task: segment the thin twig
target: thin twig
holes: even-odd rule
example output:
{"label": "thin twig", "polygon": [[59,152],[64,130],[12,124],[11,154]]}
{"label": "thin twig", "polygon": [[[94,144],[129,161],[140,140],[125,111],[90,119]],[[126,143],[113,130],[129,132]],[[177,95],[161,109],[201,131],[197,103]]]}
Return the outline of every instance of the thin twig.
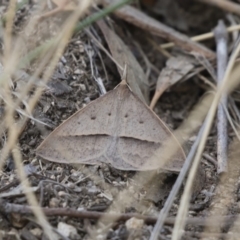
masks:
{"label": "thin twig", "polygon": [[214,165],[215,168],[217,168],[217,161],[211,156],[207,153],[203,153],[203,157],[205,158]]}
{"label": "thin twig", "polygon": [[[227,94],[223,93],[218,107],[217,116],[218,141],[217,145],[218,165],[218,173],[227,172],[227,143],[228,145],[227,136],[227,119],[226,114],[224,110],[227,106]],[[214,31],[216,41],[217,51],[217,74],[218,88],[222,83],[222,79],[223,79],[227,64],[228,56],[227,42],[227,38],[228,38],[226,29],[224,23],[220,20],[217,26]]]}
{"label": "thin twig", "polygon": [[[102,55],[100,49],[95,45],[93,45],[93,47],[95,50],[95,51],[97,54],[101,62],[105,76],[107,84],[108,83],[109,83],[108,73],[107,72],[105,63],[104,63]],[[102,40],[100,40],[101,38],[98,33],[95,29],[94,27],[90,26],[90,31],[91,31],[93,35],[93,37],[94,35],[99,42]]]}
{"label": "thin twig", "polygon": [[[118,221],[126,221],[131,218],[135,218],[142,219],[148,224],[152,224],[157,221],[157,217],[144,215],[133,213],[109,213],[93,211],[78,211],[73,208],[52,208],[44,207],[39,209],[47,216],[66,216],[74,218],[85,219],[99,219],[105,217],[108,219],[118,219]],[[187,224],[192,225],[205,226],[207,222],[209,225],[214,226],[218,225],[218,221],[228,222],[236,220],[236,215],[228,215],[226,216],[215,216],[207,218],[195,217],[191,217],[187,218]],[[0,212],[5,214],[16,213],[25,215],[32,215],[34,207],[26,205],[22,205],[18,204],[10,203],[0,198]],[[175,222],[175,217],[168,217],[165,222],[166,225],[173,225]],[[240,226],[240,221],[236,221],[235,224]]]}
{"label": "thin twig", "polygon": [[[208,32],[210,33],[206,33],[192,37],[190,39],[195,42],[198,42],[210,39],[214,37],[214,33],[212,32]],[[227,28],[227,31],[230,32],[239,31],[240,29],[240,25],[238,24],[239,25],[235,25]],[[175,46],[176,45],[172,42],[168,42],[170,43],[162,44],[159,46],[163,49],[167,49]]]}

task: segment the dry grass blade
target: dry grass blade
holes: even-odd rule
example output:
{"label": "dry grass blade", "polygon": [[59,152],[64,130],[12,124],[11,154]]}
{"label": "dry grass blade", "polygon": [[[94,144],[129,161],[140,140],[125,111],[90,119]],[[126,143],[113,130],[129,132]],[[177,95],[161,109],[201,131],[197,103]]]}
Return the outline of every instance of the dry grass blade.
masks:
{"label": "dry grass blade", "polygon": [[[218,109],[217,114],[217,118],[218,124],[217,122],[218,134],[218,145],[217,149],[218,159],[218,173],[226,172],[227,170],[227,147],[228,143],[227,132],[227,118],[225,112],[225,108],[227,107],[227,103],[228,101],[226,93],[223,92]],[[227,64],[228,57],[227,40],[228,38],[226,29],[224,23],[220,20],[217,26],[214,31],[215,35],[217,50],[217,72],[218,86],[220,86],[222,81]]]}
{"label": "dry grass blade", "polygon": [[[198,136],[193,145],[186,159],[182,169],[165,203],[163,208],[159,214],[157,222],[151,235],[151,240],[156,240],[166,219],[173,202],[183,182],[183,180],[191,164],[202,135],[204,127],[202,125],[201,130],[199,130]],[[176,136],[181,135],[185,138],[183,139],[188,139],[190,135],[191,137],[192,132],[199,128],[202,124],[203,120],[205,117],[207,113],[208,107],[207,107],[212,100],[212,96],[210,95],[206,95],[204,99],[199,103],[195,110],[193,110],[187,121],[176,131],[175,132]],[[193,126],[190,129],[189,126]],[[200,182],[203,179],[199,179]],[[195,181],[195,184],[197,184],[197,181]],[[179,143],[183,144],[183,142]],[[197,119],[197,124],[196,122]]]}
{"label": "dry grass blade", "polygon": [[193,145],[192,146],[190,151],[187,157],[179,175],[177,180],[174,185],[170,193],[166,202],[165,203],[163,208],[160,213],[158,217],[158,219],[151,235],[151,236],[150,240],[157,240],[158,238],[159,233],[160,233],[166,218],[172,205],[175,198],[180,188],[183,183],[185,177],[190,167],[195,154],[203,132],[205,125],[206,124],[203,124]]}
{"label": "dry grass blade", "polygon": [[239,44],[233,53],[228,64],[222,83],[217,92],[214,98],[209,111],[206,122],[206,127],[204,131],[203,136],[200,143],[191,169],[189,173],[189,174],[181,201],[177,217],[176,223],[174,227],[174,231],[173,233],[174,239],[179,239],[182,234],[182,230],[186,222],[182,220],[183,215],[186,218],[187,211],[189,206],[190,195],[192,187],[193,180],[195,177],[200,160],[210,129],[214,118],[219,101],[221,97],[222,93],[226,91],[226,88],[229,92],[238,83],[240,79],[238,78],[234,79],[233,77],[229,82],[229,77],[234,65],[236,59],[240,51],[240,44]]}

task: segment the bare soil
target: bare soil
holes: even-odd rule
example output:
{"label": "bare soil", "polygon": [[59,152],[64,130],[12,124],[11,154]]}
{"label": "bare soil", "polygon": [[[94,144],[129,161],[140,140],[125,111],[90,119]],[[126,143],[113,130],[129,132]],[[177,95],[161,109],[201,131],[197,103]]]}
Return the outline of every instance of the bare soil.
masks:
{"label": "bare soil", "polygon": [[[105,165],[94,166],[88,165],[73,166],[53,163],[39,158],[35,154],[36,148],[53,130],[74,113],[92,101],[100,97],[101,93],[94,77],[100,78],[107,91],[112,89],[122,80],[114,63],[93,41],[85,30],[72,37],[58,63],[55,70],[33,112],[33,119],[29,119],[19,138],[19,145],[22,155],[26,173],[39,202],[42,207],[53,208],[66,208],[79,210],[105,212],[109,209],[117,209],[118,204],[125,204],[121,213],[136,213],[154,216],[158,216],[173,185],[177,175],[173,173],[158,173],[154,179],[147,185],[142,185],[134,179],[136,172],[121,171]],[[238,215],[239,209],[238,177],[229,177],[219,180],[216,167],[217,155],[216,151],[217,137],[216,123],[214,123],[205,148],[201,164],[204,171],[201,187],[194,194],[187,217],[205,217],[215,215]],[[11,213],[7,214],[1,210],[7,203],[29,205],[24,194],[17,192],[21,187],[12,156],[9,155],[0,177],[0,212],[0,236],[4,239],[47,239],[40,226],[32,216],[28,214]],[[172,10],[168,7],[158,12],[156,5],[151,5],[151,1],[141,1],[141,10],[165,24],[189,36],[210,32],[216,26],[219,19],[226,18],[226,12],[197,1],[172,1]],[[149,239],[154,226],[153,224],[135,222],[130,228],[128,221],[118,221],[111,224],[92,219],[53,215],[46,217],[53,228],[61,232],[61,223],[70,225],[73,229],[68,237],[59,235],[59,239]],[[116,32],[128,47],[139,63],[145,73],[150,69],[149,78],[150,99],[152,97],[159,74],[166,64],[167,58],[148,41],[148,37],[157,44],[164,43],[163,39],[152,35],[110,14]],[[170,129],[174,130],[178,128],[189,115],[191,111],[209,89],[196,75],[195,75],[186,81],[178,83],[163,93],[154,110]],[[46,40],[58,30],[65,18],[63,13],[40,22],[33,41],[33,47]],[[194,225],[187,225],[182,239],[220,239],[232,228],[230,220],[227,224],[223,224],[219,235],[214,235],[214,230],[205,231],[205,238],[200,236],[205,227]],[[35,4],[31,0],[16,12],[13,31],[15,35],[21,34],[24,27],[25,21],[34,9]],[[109,51],[108,45],[96,23],[88,28]],[[173,225],[165,225],[160,234],[159,239],[171,239]],[[175,200],[169,216],[177,216],[181,193]],[[118,193],[128,188],[131,195],[130,200],[117,199]],[[38,67],[37,61],[23,70],[30,77]],[[16,78],[12,91],[17,92],[19,86],[25,83],[25,79]],[[203,43],[215,52],[215,43],[213,38]],[[188,150],[194,142],[197,132],[188,141]],[[233,130],[229,127],[229,141],[231,142],[234,136]],[[1,6],[4,13],[9,1],[2,2]],[[16,112],[16,122],[22,117]],[[210,79],[206,70],[201,73]],[[7,136],[1,137],[3,146]],[[216,188],[219,182],[223,183],[221,188]],[[152,4],[164,4],[158,0]],[[29,39],[29,48],[31,48],[31,39]],[[178,55],[177,51],[172,51],[174,55]],[[150,67],[146,63],[146,58],[150,63]],[[5,112],[5,104],[1,110]],[[32,90],[38,87],[37,83]],[[68,228],[64,224],[63,229]],[[237,169],[234,176],[238,174]]]}

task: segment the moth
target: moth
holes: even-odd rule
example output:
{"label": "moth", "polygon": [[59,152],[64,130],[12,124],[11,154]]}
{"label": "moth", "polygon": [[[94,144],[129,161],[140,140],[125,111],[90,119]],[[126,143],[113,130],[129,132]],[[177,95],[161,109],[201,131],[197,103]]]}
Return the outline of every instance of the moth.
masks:
{"label": "moth", "polygon": [[151,109],[136,96],[130,89],[124,79],[116,88],[92,102],[77,112],[58,127],[48,136],[36,150],[36,154],[47,160],[59,163],[78,164],[97,164],[104,163],[109,164],[113,167],[122,170],[153,170],[159,168],[162,156],[155,156],[156,151],[163,146],[170,139],[177,148],[170,161],[162,168],[172,171],[179,172],[185,160],[185,155],[180,145],[169,129]]}

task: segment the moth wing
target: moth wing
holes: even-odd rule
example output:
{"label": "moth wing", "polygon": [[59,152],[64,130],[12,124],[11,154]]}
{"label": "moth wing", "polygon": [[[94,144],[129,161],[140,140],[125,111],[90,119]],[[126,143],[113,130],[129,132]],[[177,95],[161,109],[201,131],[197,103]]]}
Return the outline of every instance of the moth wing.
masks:
{"label": "moth wing", "polygon": [[[149,170],[156,169],[161,166],[163,168],[167,170],[178,171],[180,170],[185,160],[185,155],[178,141],[167,127],[154,112],[137,97],[136,97],[126,85],[123,85],[121,90],[124,97],[122,97],[121,109],[119,115],[122,120],[121,129],[119,136],[118,149],[119,155],[122,160],[131,165],[133,169],[127,169],[130,170]],[[162,164],[164,157],[167,153],[165,148],[169,148],[171,144],[175,147],[176,151],[173,155],[169,157],[169,161],[164,167]],[[155,156],[157,150],[159,153],[159,149],[162,149],[163,154],[159,156]],[[117,162],[116,158],[113,162]]]}
{"label": "moth wing", "polygon": [[114,126],[115,120],[117,99],[114,98],[115,90],[112,90],[105,95],[93,101],[85,107],[74,114],[54,130],[42,143],[36,150],[36,154],[48,160],[63,163],[82,163],[95,164],[100,162],[98,161],[106,162],[110,162],[105,155],[106,150],[111,140],[112,131],[114,130]]}

